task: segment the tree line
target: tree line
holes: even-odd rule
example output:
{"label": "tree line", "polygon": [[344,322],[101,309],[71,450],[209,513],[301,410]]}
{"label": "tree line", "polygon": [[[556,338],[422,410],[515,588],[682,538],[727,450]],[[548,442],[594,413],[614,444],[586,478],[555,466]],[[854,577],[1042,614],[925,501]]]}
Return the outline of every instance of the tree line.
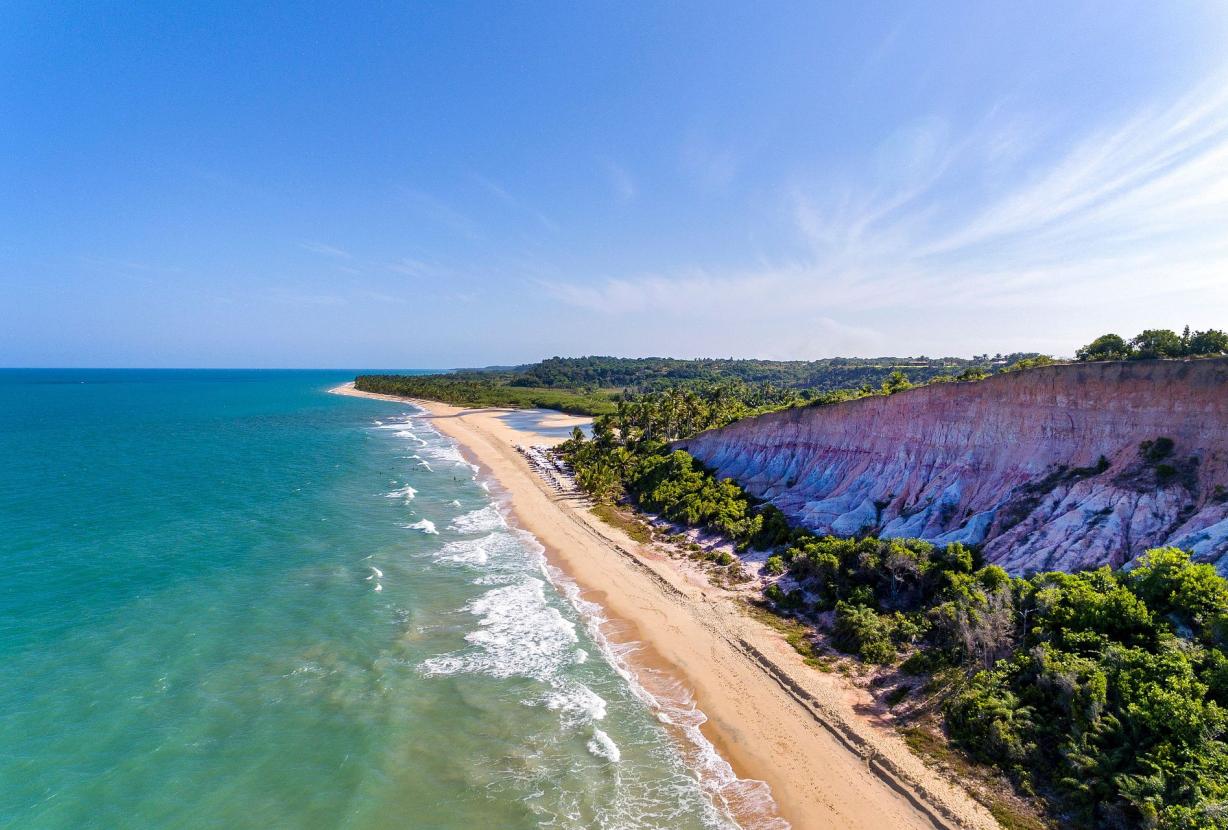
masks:
{"label": "tree line", "polygon": [[614,411],[613,396],[605,393],[583,390],[524,388],[492,383],[484,378],[447,373],[415,375],[361,375],[355,378],[355,389],[361,391],[438,401],[457,406],[476,407],[543,408],[554,409],[572,414],[593,416]]}
{"label": "tree line", "polygon": [[1128,360],[1214,356],[1228,354],[1228,334],[1220,330],[1193,331],[1187,326],[1181,334],[1167,329],[1147,329],[1128,340],[1116,334],[1111,333],[1100,336],[1076,352],[1078,361]]}

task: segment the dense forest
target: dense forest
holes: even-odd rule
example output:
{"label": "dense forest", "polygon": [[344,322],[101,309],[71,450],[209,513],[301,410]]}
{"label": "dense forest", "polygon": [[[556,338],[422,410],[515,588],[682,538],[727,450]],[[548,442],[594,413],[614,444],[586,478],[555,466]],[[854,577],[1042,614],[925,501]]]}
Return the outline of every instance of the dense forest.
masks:
{"label": "dense forest", "polygon": [[514,386],[622,389],[649,391],[670,386],[738,382],[804,390],[827,391],[879,384],[894,371],[905,371],[914,382],[927,380],[938,375],[955,375],[970,369],[989,371],[1035,354],[983,355],[971,359],[918,357],[836,358],[811,361],[779,361],[740,359],[696,359],[591,357],[569,358],[554,357],[532,365],[500,370],[469,370]]}
{"label": "dense forest", "polygon": [[434,375],[363,375],[355,379],[357,390],[431,399],[462,406],[546,407],[575,414],[594,415],[613,413],[618,401],[640,394],[674,388],[704,390],[716,387],[731,389],[745,388],[773,400],[775,408],[836,400],[877,392],[885,384],[916,384],[937,380],[976,379],[997,371],[1027,365],[1045,357],[1032,353],[961,358],[837,358],[814,361],[778,361],[719,359],[617,358],[609,357],[553,358],[526,366],[460,370]]}
{"label": "dense forest", "polygon": [[[719,532],[741,549],[768,550],[766,602],[824,633],[827,643],[868,664],[888,666],[917,680],[898,685],[894,702],[923,695],[940,714],[948,738],[975,759],[993,765],[1014,780],[1021,793],[1044,797],[1063,824],[1076,827],[1165,828],[1228,828],[1228,753],[1222,740],[1228,721],[1228,582],[1176,549],[1153,550],[1130,572],[1042,573],[1021,580],[994,566],[982,566],[975,551],[958,544],[940,548],[919,540],[820,537],[790,525],[775,507],[755,501],[730,479],[718,480],[683,450],[670,450],[668,441],[777,405],[781,392],[766,394],[752,385],[719,385],[641,393],[619,401],[614,412],[597,419],[591,440],[577,432],[557,450],[574,469],[578,484],[602,502],[625,502],[677,524]],[[877,390],[857,390],[847,394],[891,394],[909,383],[889,376]],[[722,565],[740,567],[731,556]]]}

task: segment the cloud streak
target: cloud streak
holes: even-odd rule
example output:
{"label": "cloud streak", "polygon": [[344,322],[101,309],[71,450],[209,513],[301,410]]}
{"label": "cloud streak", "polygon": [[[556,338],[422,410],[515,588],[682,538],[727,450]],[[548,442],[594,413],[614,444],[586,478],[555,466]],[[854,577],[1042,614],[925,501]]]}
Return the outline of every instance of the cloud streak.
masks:
{"label": "cloud streak", "polygon": [[610,159],[599,159],[612,191],[619,201],[628,202],[636,198],[638,194],[638,188],[635,181],[629,172],[621,165]]}
{"label": "cloud streak", "polygon": [[306,251],[323,256],[341,259],[348,259],[352,258],[350,253],[340,248],[317,241],[300,241],[299,246]]}
{"label": "cloud streak", "polygon": [[489,193],[508,206],[531,217],[544,228],[553,233],[557,233],[560,229],[557,223],[538,210],[524,203],[500,184],[477,173],[471,173],[473,180]]}

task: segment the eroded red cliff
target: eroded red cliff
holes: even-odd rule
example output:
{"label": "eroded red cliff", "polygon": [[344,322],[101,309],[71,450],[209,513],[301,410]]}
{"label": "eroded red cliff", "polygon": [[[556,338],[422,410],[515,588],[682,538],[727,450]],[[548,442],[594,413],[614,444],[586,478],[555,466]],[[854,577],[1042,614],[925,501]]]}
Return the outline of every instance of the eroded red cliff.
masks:
{"label": "eroded red cliff", "polygon": [[936,384],[888,396],[773,413],[702,434],[680,444],[720,476],[728,476],[812,530],[846,535],[864,532],[981,544],[986,558],[1014,573],[1120,565],[1150,547],[1173,543],[1228,571],[1228,359],[1071,364],[1000,375],[980,382]]}

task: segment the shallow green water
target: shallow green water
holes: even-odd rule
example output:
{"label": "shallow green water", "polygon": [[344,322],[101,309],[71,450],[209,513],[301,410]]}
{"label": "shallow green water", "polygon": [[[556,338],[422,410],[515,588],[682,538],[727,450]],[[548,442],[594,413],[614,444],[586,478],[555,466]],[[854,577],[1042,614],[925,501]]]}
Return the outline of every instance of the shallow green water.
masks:
{"label": "shallow green water", "polygon": [[549,580],[536,542],[511,528],[454,447],[402,406],[325,394],[352,374],[284,372],[2,371],[0,389],[0,826],[23,828],[142,827],[446,828],[617,827],[691,828],[729,826],[710,796],[721,770],[696,773],[697,748],[680,747],[599,633],[592,613]]}

